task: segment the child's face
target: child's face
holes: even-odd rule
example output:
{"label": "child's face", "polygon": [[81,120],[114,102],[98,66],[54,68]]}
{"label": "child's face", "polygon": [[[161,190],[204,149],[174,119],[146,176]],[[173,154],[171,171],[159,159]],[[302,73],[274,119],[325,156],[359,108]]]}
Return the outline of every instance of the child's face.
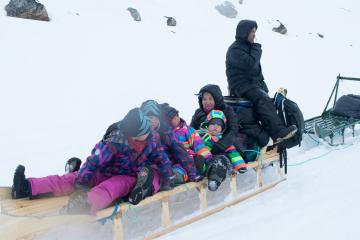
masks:
{"label": "child's face", "polygon": [[153,130],[155,130],[159,128],[160,124],[160,119],[158,117],[154,116],[148,116],[150,120],[151,124],[152,131]]}
{"label": "child's face", "polygon": [[222,129],[221,125],[219,125],[215,123],[213,124],[209,124],[208,126],[208,130],[211,135],[220,135],[222,131]]}
{"label": "child's face", "polygon": [[214,109],[215,105],[215,101],[213,97],[210,93],[206,92],[203,94],[202,101],[202,105],[205,112],[209,112]]}
{"label": "child's face", "polygon": [[180,123],[180,118],[177,114],[176,116],[174,116],[170,122],[171,126],[174,128],[178,127]]}

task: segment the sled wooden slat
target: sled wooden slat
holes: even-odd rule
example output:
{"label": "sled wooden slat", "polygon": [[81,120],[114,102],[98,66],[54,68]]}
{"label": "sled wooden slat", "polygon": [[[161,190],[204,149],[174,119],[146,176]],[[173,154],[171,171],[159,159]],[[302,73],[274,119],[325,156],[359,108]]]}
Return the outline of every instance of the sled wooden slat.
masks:
{"label": "sled wooden slat", "polygon": [[230,186],[232,195],[232,199],[236,199],[237,195],[237,185],[236,176],[232,175],[230,181]]}
{"label": "sled wooden slat", "polygon": [[200,187],[199,197],[200,201],[200,209],[202,212],[206,210],[207,206],[206,191],[206,184],[201,184]]}
{"label": "sled wooden slat", "polygon": [[[67,224],[92,222],[98,220],[111,217],[113,220],[113,238],[122,240],[125,239],[124,234],[124,224],[123,214],[130,209],[142,207],[157,201],[161,201],[161,228],[147,235],[145,239],[152,239],[170,232],[220,211],[225,208],[242,201],[273,187],[285,179],[278,163],[276,171],[279,175],[279,179],[267,185],[263,185],[261,172],[263,166],[279,160],[279,156],[276,148],[268,152],[262,151],[260,157],[254,162],[248,164],[248,169],[256,169],[256,176],[257,184],[255,189],[242,194],[238,193],[237,186],[237,179],[236,175],[231,176],[230,183],[230,194],[231,198],[215,206],[208,206],[207,191],[207,180],[205,179],[199,182],[193,182],[181,185],[169,191],[161,192],[145,199],[137,205],[132,205],[128,203],[122,203],[115,208],[111,207],[100,211],[95,216],[81,215],[60,215],[43,217],[48,214],[55,213],[68,202],[68,197],[62,197],[33,200],[19,199],[21,200],[4,200],[0,201],[2,210],[0,216],[0,239],[31,239],[37,235],[42,233],[55,227]],[[170,217],[170,196],[185,192],[191,189],[198,189],[199,207],[200,211],[195,213],[189,217],[173,223]],[[9,188],[0,192],[0,196],[5,196],[10,192]],[[18,230],[21,225],[21,231]]]}
{"label": "sled wooden slat", "polygon": [[121,210],[116,216],[114,221],[113,224],[113,229],[114,235],[113,239],[116,240],[123,240],[124,238],[123,229],[122,212]]}
{"label": "sled wooden slat", "polygon": [[9,187],[0,187],[0,200],[12,199],[11,198],[11,188]]}
{"label": "sled wooden slat", "polygon": [[170,197],[166,196],[164,198],[163,196],[162,203],[162,225],[165,229],[166,228],[170,226],[170,219],[169,202],[169,198]]}
{"label": "sled wooden slat", "polygon": [[31,200],[26,199],[12,200],[6,200],[1,203],[2,211],[4,213],[21,216],[41,215],[47,213],[55,212],[59,210],[66,204],[68,200],[68,195],[63,197],[47,198],[43,199]]}

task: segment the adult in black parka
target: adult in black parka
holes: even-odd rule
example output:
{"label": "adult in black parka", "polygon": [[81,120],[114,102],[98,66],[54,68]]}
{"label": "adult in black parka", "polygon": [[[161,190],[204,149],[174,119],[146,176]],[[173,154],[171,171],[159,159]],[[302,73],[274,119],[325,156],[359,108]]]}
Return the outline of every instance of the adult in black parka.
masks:
{"label": "adult in black parka", "polygon": [[255,37],[255,33],[258,27],[256,22],[251,20],[241,20],[238,25],[236,31],[236,40],[229,48],[226,55],[226,74],[231,95],[238,97],[246,98],[253,102],[254,106],[254,111],[261,122],[264,129],[267,131],[274,141],[280,141],[292,137],[296,133],[297,129],[295,125],[288,127],[284,126],[277,114],[276,110],[271,99],[268,94],[268,89],[263,76],[260,61],[262,53],[261,45],[254,42]]}
{"label": "adult in black parka", "polygon": [[[227,126],[222,138],[218,141],[214,147],[211,152],[214,154],[224,153],[227,148],[234,144],[235,137],[238,132],[238,128],[237,117],[232,108],[225,103],[220,87],[218,85],[208,84],[200,89],[198,94],[199,108],[195,112],[192,118],[190,126],[195,129],[199,129],[202,122],[206,121],[206,117],[211,110],[219,110],[223,111],[227,119]],[[215,103],[212,109],[208,109],[204,108],[203,101],[203,97],[205,93],[210,93]]]}

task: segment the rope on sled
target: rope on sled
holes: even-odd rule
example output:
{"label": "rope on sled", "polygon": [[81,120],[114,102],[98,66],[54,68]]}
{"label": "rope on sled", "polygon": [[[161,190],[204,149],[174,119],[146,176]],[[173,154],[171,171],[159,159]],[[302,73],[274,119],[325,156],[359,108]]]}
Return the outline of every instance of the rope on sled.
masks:
{"label": "rope on sled", "polygon": [[329,150],[329,151],[322,154],[318,156],[310,158],[301,162],[290,164],[287,165],[292,167],[296,166],[299,166],[311,161],[319,159],[331,153],[332,152],[337,150],[337,151],[345,149],[350,147],[354,145],[352,144],[347,144],[347,145],[340,148],[333,148]]}
{"label": "rope on sled", "polygon": [[123,203],[118,203],[120,204],[116,204],[114,207],[114,209],[111,215],[102,219],[101,219],[97,221],[103,225],[109,220],[113,221],[115,217],[118,212],[118,211]]}
{"label": "rope on sled", "polygon": [[320,141],[314,138],[311,134],[308,133],[304,133],[308,136],[309,136],[310,140],[311,139],[319,145],[320,143]]}
{"label": "rope on sled", "polygon": [[122,202],[120,203],[115,205],[114,208],[114,209],[111,215],[107,217],[101,219],[97,221],[103,225],[108,221],[113,221],[118,212],[121,208],[121,206],[125,204],[129,206],[128,207],[122,214],[122,217],[126,216],[127,218],[128,216],[129,220],[133,219],[135,222],[138,218],[137,214],[135,214],[132,216],[129,214],[131,213],[133,209],[132,210],[132,205],[127,203],[128,202]]}

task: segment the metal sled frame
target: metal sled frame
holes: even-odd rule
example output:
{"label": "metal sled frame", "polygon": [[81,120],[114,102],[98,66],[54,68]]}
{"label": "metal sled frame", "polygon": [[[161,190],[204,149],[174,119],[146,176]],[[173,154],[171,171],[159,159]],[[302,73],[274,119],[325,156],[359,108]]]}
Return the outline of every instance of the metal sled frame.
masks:
{"label": "metal sled frame", "polygon": [[[238,192],[237,183],[241,174],[235,174],[230,177],[230,192],[223,201],[216,205],[209,205],[208,199],[207,180],[195,183],[193,182],[181,185],[170,191],[161,192],[145,199],[135,206],[127,203],[118,204],[98,212],[96,216],[84,215],[57,215],[57,212],[67,203],[68,197],[61,197],[32,200],[25,199],[13,200],[10,199],[10,188],[0,188],[0,202],[1,206],[0,221],[0,239],[31,239],[47,232],[52,228],[67,224],[92,222],[105,219],[111,219],[113,222],[113,238],[120,240],[127,239],[124,233],[124,224],[127,224],[126,216],[126,211],[147,207],[151,204],[159,202],[161,214],[161,223],[159,228],[149,232],[143,232],[142,238],[147,239],[152,239],[163,235],[220,211],[227,207],[234,205],[275,186],[282,181],[286,179],[280,166],[279,162],[279,156],[276,147],[270,151],[266,152],[266,148],[262,149],[260,157],[254,162],[248,164],[249,171],[255,170],[254,175],[256,177],[255,188],[244,192]],[[177,195],[191,190],[198,194],[199,210],[187,216],[172,222],[171,201],[168,200]],[[272,170],[276,172],[276,179],[264,185],[262,174],[262,168],[273,164]],[[186,199],[185,199],[186,204],[196,204]],[[210,194],[216,194],[216,192]]]}
{"label": "metal sled frame", "polygon": [[[342,136],[342,145],[345,141],[345,129],[348,128],[352,129],[352,135],[355,136],[355,125],[360,123],[360,119],[358,119],[347,117],[335,115],[331,112],[335,105],[338,97],[338,91],[340,83],[340,80],[356,81],[360,81],[360,78],[344,77],[338,75],[337,80],[329,98],[325,107],[321,115],[307,120],[305,122],[305,127],[304,132],[308,134],[314,134],[318,137],[325,140],[327,142],[332,146],[335,146],[339,144],[334,144],[334,138],[337,134]],[[334,96],[333,104],[332,108],[328,109],[330,102]]]}

